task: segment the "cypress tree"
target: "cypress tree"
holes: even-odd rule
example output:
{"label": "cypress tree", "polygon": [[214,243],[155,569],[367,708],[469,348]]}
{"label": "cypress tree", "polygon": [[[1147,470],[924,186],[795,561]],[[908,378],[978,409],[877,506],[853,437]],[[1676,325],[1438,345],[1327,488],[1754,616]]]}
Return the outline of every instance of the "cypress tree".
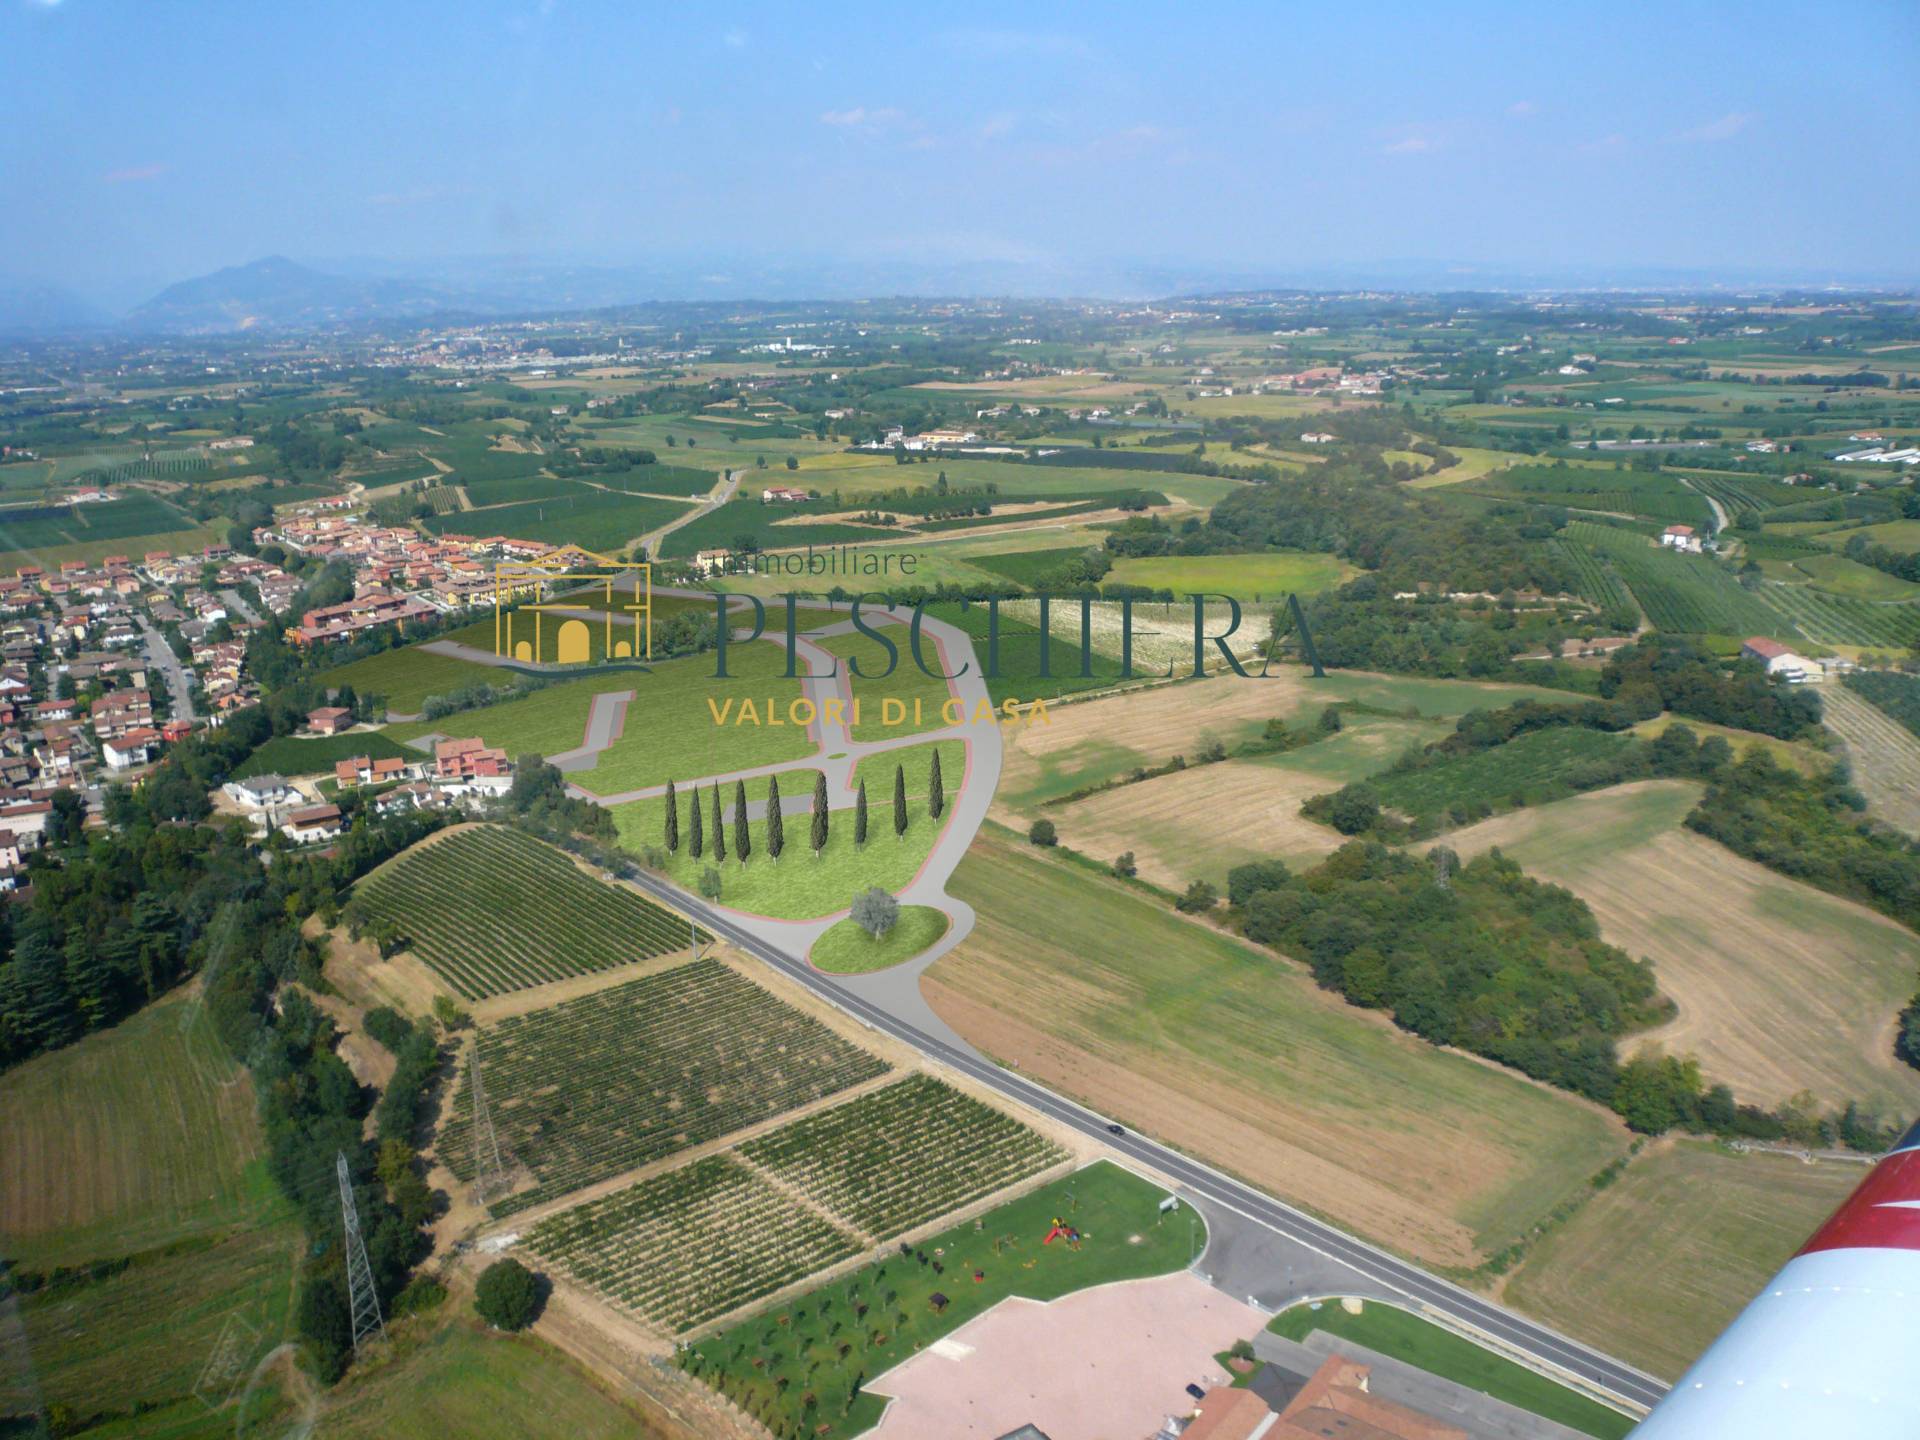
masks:
{"label": "cypress tree", "polygon": [[736,794],[734,808],[734,848],[738,859],[745,865],[751,852],[750,833],[747,816],[747,805],[743,780],[737,780],[736,785]]}
{"label": "cypress tree", "polygon": [[696,860],[703,858],[705,849],[703,829],[703,814],[696,787],[691,797],[690,810],[690,826],[689,847],[691,857]]}
{"label": "cypress tree", "polygon": [[897,838],[904,835],[908,824],[906,794],[903,765],[897,764],[896,769],[893,799],[893,826]]}
{"label": "cypress tree", "polygon": [[855,810],[855,846],[862,846],[866,843],[868,828],[868,812],[866,788],[863,778],[858,785]]}
{"label": "cypress tree", "polygon": [[679,830],[676,792],[674,782],[670,779],[666,792],[666,809],[664,821],[664,844],[670,855],[677,854],[679,847]]}
{"label": "cypress tree", "polygon": [[767,804],[767,846],[770,857],[777,861],[784,847],[784,829],[777,775],[770,777],[769,797]]}
{"label": "cypress tree", "polygon": [[936,746],[932,760],[929,785],[929,812],[932,818],[939,819],[944,813],[944,789],[940,755]]}
{"label": "cypress tree", "polygon": [[826,778],[823,771],[817,771],[812,806],[810,846],[817,859],[829,838],[828,801]]}
{"label": "cypress tree", "polygon": [[727,857],[724,824],[717,780],[711,791],[711,819],[713,835],[713,853],[715,860],[724,862]]}

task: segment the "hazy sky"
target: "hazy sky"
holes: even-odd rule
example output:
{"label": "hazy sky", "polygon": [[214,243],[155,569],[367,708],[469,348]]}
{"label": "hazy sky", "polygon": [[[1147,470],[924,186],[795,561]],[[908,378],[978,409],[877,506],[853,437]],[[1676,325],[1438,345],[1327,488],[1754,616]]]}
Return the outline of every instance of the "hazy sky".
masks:
{"label": "hazy sky", "polygon": [[1268,267],[1412,258],[1498,264],[1778,268],[1804,274],[1920,272],[1920,2],[1524,4],[692,5],[404,0],[369,3],[156,3],[152,0],[1,0],[0,271],[91,288],[168,280],[280,251],[304,259],[508,254],[624,262],[699,255],[1173,262]]}

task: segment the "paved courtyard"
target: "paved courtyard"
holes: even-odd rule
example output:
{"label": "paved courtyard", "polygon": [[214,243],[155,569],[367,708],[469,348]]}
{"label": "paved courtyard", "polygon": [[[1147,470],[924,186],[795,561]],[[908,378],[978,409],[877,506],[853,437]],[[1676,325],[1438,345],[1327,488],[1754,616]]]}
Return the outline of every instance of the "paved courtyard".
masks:
{"label": "paved courtyard", "polygon": [[1011,1298],[869,1384],[869,1391],[894,1398],[873,1436],[883,1440],[988,1440],[1033,1422],[1053,1440],[1118,1440],[1152,1435],[1166,1415],[1186,1413],[1193,1405],[1184,1388],[1189,1381],[1205,1385],[1226,1380],[1213,1354],[1258,1331],[1266,1318],[1260,1311],[1225,1296],[1192,1273],[1098,1287],[1046,1303]]}

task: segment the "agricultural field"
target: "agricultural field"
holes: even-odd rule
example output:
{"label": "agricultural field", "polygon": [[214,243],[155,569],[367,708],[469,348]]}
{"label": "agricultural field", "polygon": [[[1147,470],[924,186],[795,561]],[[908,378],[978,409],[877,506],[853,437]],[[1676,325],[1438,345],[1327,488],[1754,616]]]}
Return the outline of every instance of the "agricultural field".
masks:
{"label": "agricultural field", "polygon": [[537,1222],[525,1237],[526,1246],[563,1276],[658,1329],[677,1334],[757,1300],[860,1252],[861,1243],[851,1234],[795,1200],[725,1152],[706,1157]]}
{"label": "agricultural field", "polygon": [[336,762],[365,755],[374,759],[403,758],[418,762],[422,753],[401,746],[385,734],[376,730],[321,737],[276,736],[259,747],[233,770],[233,778],[240,779],[262,774],[297,776],[325,773],[330,775]]}
{"label": "agricultural field", "polygon": [[915,1075],[808,1116],[742,1144],[738,1153],[811,1201],[857,1229],[869,1242],[894,1238],[1065,1160],[1066,1152],[1014,1118],[927,1075]]}
{"label": "agricultural field", "polygon": [[382,696],[393,715],[419,715],[428,696],[449,694],[464,687],[480,683],[496,683],[503,678],[496,668],[415,647],[385,651],[327,670],[317,678],[327,686],[351,685],[360,696]]}
{"label": "agricultural field", "polygon": [[1763,562],[1763,569],[1771,570],[1776,563],[1792,573],[1781,577],[1793,583],[1810,583],[1816,588],[1843,597],[1873,601],[1911,601],[1920,597],[1920,586],[1836,554],[1818,552],[1779,562]]}
{"label": "agricultural field", "polygon": [[[1911,835],[1920,835],[1920,735],[1866,697],[1874,692],[1863,686],[1856,689],[1850,679],[1848,684],[1823,689],[1823,724],[1845,745],[1855,786],[1867,797],[1871,814]],[[1900,677],[1920,691],[1920,682]],[[1854,678],[1878,679],[1877,672]]]}
{"label": "agricultural field", "polygon": [[442,833],[402,853],[363,879],[356,888],[357,907],[373,922],[385,922],[419,959],[466,1000],[476,1000],[671,953],[708,937],[634,890],[590,878],[565,854],[524,835],[496,826],[476,826]]}
{"label": "agricultural field", "polygon": [[[548,498],[435,516],[419,523],[431,533],[495,533],[558,544],[571,542],[606,555],[629,550],[640,538],[685,514],[689,506],[679,501],[636,496],[581,487],[572,493],[562,493]],[[484,491],[476,491],[470,482],[468,491],[477,505],[483,503]]]}
{"label": "agricultural field", "polygon": [[1737,581],[1732,571],[1711,558],[1668,551],[1637,531],[1614,528],[1587,521],[1573,521],[1567,528],[1568,536],[1607,559],[1616,574],[1624,581],[1653,626],[1667,632],[1798,638],[1795,622]]}
{"label": "agricultural field", "polygon": [[1920,945],[1913,933],[1865,908],[1768,871],[1681,825],[1699,791],[1682,781],[1642,781],[1523,810],[1454,832],[1447,841],[1465,859],[1496,845],[1534,877],[1565,886],[1592,906],[1605,940],[1653,963],[1661,990],[1679,1006],[1676,1019],[1622,1045],[1629,1054],[1639,1042],[1698,1058],[1709,1081],[1728,1083],[1741,1101],[1773,1106],[1806,1089],[1830,1109],[1855,1099],[1892,1117],[1920,1109],[1920,1074],[1895,1059],[1890,1042],[1896,1013],[1911,998]]}
{"label": "agricultural field", "polygon": [[1148,1134],[1177,1138],[1189,1152],[1427,1263],[1469,1268],[1518,1237],[1626,1148],[1625,1129],[1598,1108],[1417,1040],[1317,989],[1303,968],[1173,913],[1162,903],[990,828],[976,841],[949,886],[979,917],[973,933],[922,977],[922,989],[938,1014],[989,1055]]}
{"label": "agricultural field", "polygon": [[[197,986],[187,986],[114,1027],[0,1075],[0,1250],[17,1263],[47,1267],[161,1247],[190,1234],[229,1226],[254,1211],[266,1182],[253,1163],[262,1150],[250,1080],[219,1046],[201,1012]],[[153,1085],[158,1073],[174,1081],[163,1091]]]}
{"label": "agricultural field", "polygon": [[1578,593],[1604,613],[1635,614],[1638,607],[1631,593],[1609,561],[1603,558],[1591,547],[1575,539],[1556,537],[1549,544],[1569,562],[1574,574]]}
{"label": "agricultural field", "polygon": [[1920,676],[1892,671],[1860,671],[1847,676],[1843,682],[1846,689],[1861,696],[1913,735],[1920,738]]}
{"label": "agricultural field", "polygon": [[1595,1194],[1569,1221],[1539,1239],[1505,1285],[1506,1301],[1669,1379],[1676,1378],[1861,1180],[1863,1166],[1828,1162],[1808,1166],[1788,1157],[1734,1154],[1703,1142],[1660,1141],[1635,1158],[1613,1184]]}
{"label": "agricultural field", "polygon": [[152,1407],[133,1432],[150,1437],[192,1433],[207,1412],[192,1392],[230,1319],[246,1323],[256,1359],[287,1331],[300,1230],[267,1176],[251,1081],[220,1047],[200,1009],[197,985],[189,985],[116,1026],[0,1075],[0,1251],[12,1264],[40,1271],[110,1262],[100,1274],[49,1285],[13,1302],[16,1319],[0,1369],[0,1415],[30,1411],[37,1400],[89,1414]]}
{"label": "agricultural field", "polygon": [[[691,1373],[772,1423],[829,1440],[851,1440],[877,1423],[886,1402],[862,1388],[864,1383],[952,1332],[1010,1295],[1046,1301],[1092,1286],[1169,1273],[1187,1266],[1195,1239],[1185,1218],[1160,1214],[1163,1189],[1108,1162],[1098,1162],[900,1251],[694,1342],[684,1362]],[[1042,1243],[1056,1216],[1080,1230],[1081,1243]]]}
{"label": "agricultural field", "polygon": [[1471,486],[1473,493],[1569,508],[1640,517],[1667,523],[1685,523],[1703,527],[1711,525],[1712,513],[1705,499],[1672,477],[1662,473],[1631,470],[1624,465],[1612,470],[1567,466],[1524,465],[1511,467]]}
{"label": "agricultural field", "polygon": [[1533,731],[1493,748],[1435,762],[1417,770],[1381,772],[1367,781],[1386,807],[1412,818],[1442,817],[1453,807],[1480,804],[1503,809],[1568,795],[1567,775],[1579,767],[1616,759],[1633,744],[1630,737],[1571,725]]}
{"label": "agricultural field", "polygon": [[[495,1216],[517,1212],[872,1079],[886,1070],[885,1065],[719,962],[705,958],[484,1028],[474,1043],[502,1151],[534,1176],[535,1186],[492,1203]],[[472,1176],[472,1094],[463,1084],[439,1136],[438,1155],[462,1179]]]}
{"label": "agricultural field", "polygon": [[1807,585],[1765,584],[1753,593],[1781,619],[1772,629],[1755,632],[1785,636],[1792,633],[1782,625],[1793,627],[1818,644],[1889,650],[1909,648],[1920,643],[1920,602],[1880,602],[1830,594]]}
{"label": "agricultural field", "polygon": [[[329,1396],[317,1433],[329,1440],[439,1440],[468,1435],[511,1435],[517,1440],[577,1440],[591,1436],[620,1436],[632,1440],[689,1440],[692,1434],[614,1394],[598,1376],[535,1335],[495,1332],[474,1318],[455,1318],[423,1331],[423,1322],[409,1321],[399,1344],[382,1365],[356,1375]],[[233,1434],[232,1417],[222,1416],[221,1437]]]}
{"label": "agricultural field", "polygon": [[[1165,685],[1125,696],[1103,697],[1054,709],[1048,723],[1009,730],[997,805],[1006,813],[1021,813],[1090,785],[1097,785],[1182,754],[1193,757],[1204,737],[1216,738],[1229,749],[1260,737],[1269,719],[1282,719],[1295,728],[1311,722],[1329,703],[1357,702],[1400,716],[1398,727],[1384,723],[1389,717],[1348,715],[1349,735],[1257,762],[1345,783],[1381,769],[1408,745],[1442,737],[1452,726],[1438,723],[1477,708],[1496,708],[1527,698],[1564,702],[1566,694],[1528,686],[1388,676],[1358,671],[1336,671],[1317,681],[1301,666],[1276,664],[1262,680],[1223,675]],[[1319,791],[1307,787],[1299,800]]]}
{"label": "agricultural field", "polygon": [[1198,593],[1229,595],[1244,601],[1279,601],[1292,592],[1306,597],[1337,586],[1359,572],[1356,568],[1330,555],[1301,552],[1265,552],[1260,554],[1126,558],[1118,561],[1104,583],[1166,588],[1182,596]]}

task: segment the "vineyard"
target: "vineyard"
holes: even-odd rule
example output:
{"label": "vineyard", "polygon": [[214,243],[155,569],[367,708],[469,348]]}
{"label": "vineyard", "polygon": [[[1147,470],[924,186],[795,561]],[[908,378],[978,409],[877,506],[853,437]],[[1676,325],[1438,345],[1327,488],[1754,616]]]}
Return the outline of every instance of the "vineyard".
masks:
{"label": "vineyard", "polygon": [[1566,560],[1575,579],[1577,593],[1606,614],[1635,615],[1637,608],[1631,594],[1607,561],[1596,555],[1592,549],[1575,539],[1557,538],[1550,543],[1558,554]]}
{"label": "vineyard", "polygon": [[[718,962],[707,958],[501,1022],[481,1032],[475,1043],[490,1109],[502,1150],[536,1177],[536,1187],[494,1203],[495,1215],[510,1214],[849,1088],[885,1072],[885,1064]],[[442,1131],[438,1153],[456,1174],[471,1179],[471,1093],[464,1086]]]}
{"label": "vineyard", "polygon": [[429,507],[435,516],[460,511],[463,507],[463,490],[457,485],[436,484],[420,492],[417,498]]}
{"label": "vineyard", "polygon": [[1687,477],[1694,489],[1719,501],[1728,513],[1731,523],[1738,524],[1742,517],[1785,506],[1805,502],[1805,493],[1770,479],[1735,477],[1713,472],[1689,471]]}
{"label": "vineyard", "polygon": [[539,1222],[528,1232],[525,1244],[561,1274],[655,1326],[677,1333],[751,1302],[859,1252],[857,1239],[800,1205],[726,1153],[705,1158]]}
{"label": "vineyard", "polygon": [[1711,524],[1711,510],[1703,498],[1669,476],[1655,472],[1563,466],[1516,466],[1480,481],[1470,482],[1470,492],[1494,498],[1526,500],[1535,503],[1644,517],[1665,522],[1683,522],[1703,527]]}
{"label": "vineyard", "polygon": [[692,943],[689,923],[631,890],[595,881],[559,851],[500,826],[483,826],[453,832],[432,843],[414,847],[359,883],[355,901],[369,918],[394,926],[417,957],[470,1001],[666,954]]}
{"label": "vineyard", "polygon": [[1574,521],[1566,528],[1570,538],[1606,557],[1639,603],[1651,624],[1659,630],[1681,633],[1796,636],[1794,623],[1746,588],[1727,570],[1710,558],[1665,550],[1638,533],[1584,521]]}
{"label": "vineyard", "polygon": [[[1778,615],[1811,640],[1824,644],[1897,649],[1920,645],[1920,603],[1876,601],[1834,595],[1808,586],[1770,582],[1754,593]],[[1786,633],[1777,628],[1770,633]]]}
{"label": "vineyard", "polygon": [[789,1124],[742,1146],[740,1153],[876,1239],[888,1239],[981,1198],[1066,1158],[1064,1151],[1018,1121],[930,1077],[917,1075]]}

